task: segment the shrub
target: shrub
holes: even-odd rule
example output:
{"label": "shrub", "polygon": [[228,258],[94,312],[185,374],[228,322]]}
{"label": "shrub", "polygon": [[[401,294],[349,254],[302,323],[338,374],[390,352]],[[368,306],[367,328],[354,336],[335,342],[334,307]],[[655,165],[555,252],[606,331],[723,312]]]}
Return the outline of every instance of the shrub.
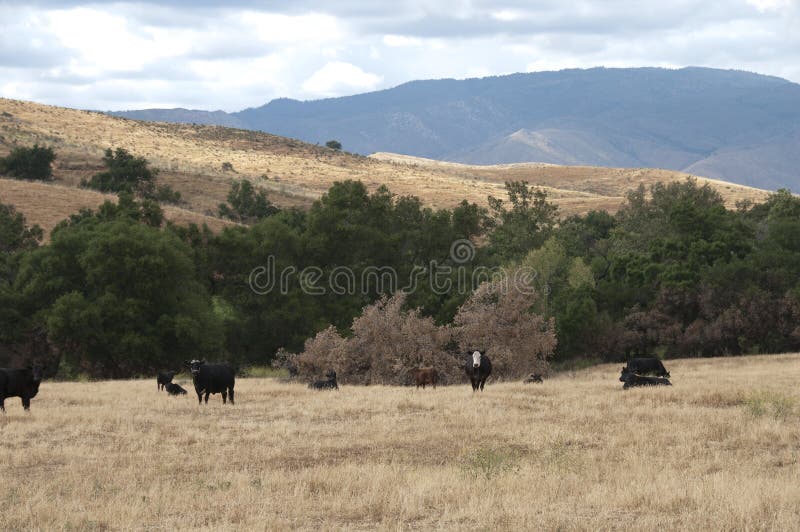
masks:
{"label": "shrub", "polygon": [[105,153],[103,160],[107,170],[94,175],[91,179],[82,181],[82,186],[105,192],[126,192],[135,193],[146,198],[152,198],[154,191],[156,178],[158,174],[158,169],[150,169],[148,161],[141,157],[135,157],[123,148],[119,148],[114,151],[110,148]]}
{"label": "shrub", "polygon": [[339,141],[335,140],[330,140],[324,145],[330,149],[337,151],[339,151],[342,149],[342,145]]}
{"label": "shrub", "polygon": [[52,164],[56,157],[52,148],[48,147],[41,147],[36,144],[32,148],[23,147],[15,148],[6,158],[0,158],[0,174],[5,174],[19,179],[42,180],[52,180]]}
{"label": "shrub", "polygon": [[374,304],[364,308],[362,315],[354,320],[352,325],[353,337],[345,339],[332,326],[322,331],[306,342],[304,352],[293,360],[301,377],[307,378],[323,374],[328,369],[335,369],[340,381],[353,384],[383,384],[402,385],[410,383],[409,374],[411,369],[423,366],[436,368],[443,382],[452,382],[462,376],[459,360],[446,350],[451,336],[449,329],[436,326],[432,318],[420,316],[419,309],[403,310],[408,295],[403,292],[399,292],[390,298],[384,296]]}
{"label": "shrub", "polygon": [[521,270],[509,272],[505,280],[482,283],[460,308],[454,319],[455,335],[462,350],[485,349],[493,362],[493,375],[509,378],[517,378],[530,373],[547,373],[556,345],[555,325],[553,318],[547,319],[530,311],[538,299],[538,294],[532,290],[530,285],[524,282]]}

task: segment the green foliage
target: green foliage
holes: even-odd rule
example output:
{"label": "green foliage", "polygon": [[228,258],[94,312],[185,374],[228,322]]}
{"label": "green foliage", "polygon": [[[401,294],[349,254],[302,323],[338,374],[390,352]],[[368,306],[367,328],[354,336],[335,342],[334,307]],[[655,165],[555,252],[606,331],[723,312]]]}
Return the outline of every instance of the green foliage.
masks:
{"label": "green foliage", "polygon": [[25,217],[16,211],[13,205],[7,205],[0,203],[0,261],[4,255],[6,256],[16,252],[36,248],[43,237],[43,230],[37,225],[30,227],[26,225]]}
{"label": "green foliage", "polygon": [[325,146],[332,150],[339,151],[342,149],[342,145],[339,141],[335,140],[330,140],[326,142]]}
{"label": "green foliage", "polygon": [[49,147],[41,147],[35,144],[32,148],[22,147],[14,148],[8,156],[4,158],[0,158],[0,175],[4,174],[15,178],[33,180],[53,180],[52,168],[52,164],[56,157],[53,149]]}
{"label": "green foliage", "polygon": [[533,189],[525,182],[506,182],[505,185],[511,209],[505,207],[503,200],[492,197],[488,198],[494,230],[488,235],[492,251],[503,261],[511,261],[519,259],[529,251],[542,245],[553,229],[557,220],[558,207],[547,201],[546,192],[540,189]]}
{"label": "green foliage", "polygon": [[240,181],[234,181],[227,196],[228,204],[220,204],[218,208],[220,217],[227,218],[238,222],[247,223],[252,223],[275,214],[280,210],[268,200],[265,190],[256,190],[252,183],[245,179]]}
{"label": "green foliage", "polygon": [[108,147],[102,160],[108,170],[94,175],[91,179],[82,181],[82,185],[103,192],[112,192],[117,193],[124,192],[133,193],[145,198],[149,198],[153,196],[155,188],[155,183],[158,173],[158,169],[151,169],[147,160],[141,157],[136,157],[123,148],[112,149]]}
{"label": "green foliage", "polygon": [[133,215],[135,202],[124,205],[113,208],[108,204],[97,214],[85,212],[53,231],[51,244],[26,254],[22,261],[14,287],[26,307],[34,310],[36,320],[46,326],[49,340],[63,353],[67,363],[92,376],[126,377],[152,371],[167,364],[178,364],[183,358],[218,352],[222,341],[221,323],[211,310],[210,300],[204,287],[196,278],[189,248],[172,233],[159,230]]}
{"label": "green foliage", "polygon": [[176,205],[178,205],[182,203],[181,193],[172,189],[172,187],[168,185],[158,185],[152,199],[160,203],[166,203]]}

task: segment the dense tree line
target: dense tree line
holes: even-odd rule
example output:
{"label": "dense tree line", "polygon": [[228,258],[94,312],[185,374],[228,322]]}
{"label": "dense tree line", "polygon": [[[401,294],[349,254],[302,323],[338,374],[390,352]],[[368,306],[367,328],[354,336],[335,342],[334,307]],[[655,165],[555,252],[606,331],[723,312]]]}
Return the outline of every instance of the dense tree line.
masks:
{"label": "dense tree line", "polygon": [[[118,201],[74,214],[52,232],[49,244],[41,245],[43,235],[10,206],[0,205],[0,359],[46,352],[61,363],[62,372],[121,378],[177,364],[186,357],[204,356],[246,364],[268,364],[281,348],[297,354],[312,369],[316,363],[308,348],[334,358],[352,349],[378,378],[362,378],[362,382],[389,382],[380,349],[400,365],[446,360],[469,342],[491,342],[512,376],[554,351],[556,360],[619,360],[629,355],[704,356],[800,350],[800,198],[781,190],[759,205],[744,203],[730,210],[716,191],[691,180],[632,190],[618,213],[596,212],[561,219],[546,194],[523,183],[507,183],[507,200],[491,198],[487,209],[465,202],[451,209],[430,209],[412,196],[396,196],[383,186],[371,194],[362,182],[338,182],[308,210],[276,209],[261,192],[241,181],[229,197],[228,213],[249,225],[228,228],[215,235],[205,227],[176,227],[165,222],[159,205],[142,192],[151,180],[142,178],[123,188]],[[487,287],[515,270],[533,272],[534,293],[502,306],[503,296]],[[388,333],[383,343],[365,344],[389,323],[399,323],[396,333],[410,341],[402,346]],[[108,153],[110,174],[97,182],[115,182],[112,159],[143,169],[118,151]],[[533,344],[525,341],[536,329],[542,333],[536,356],[514,358]],[[466,257],[454,252],[455,244],[466,245]],[[516,327],[521,312],[532,317]],[[555,338],[544,334],[554,326]]]}

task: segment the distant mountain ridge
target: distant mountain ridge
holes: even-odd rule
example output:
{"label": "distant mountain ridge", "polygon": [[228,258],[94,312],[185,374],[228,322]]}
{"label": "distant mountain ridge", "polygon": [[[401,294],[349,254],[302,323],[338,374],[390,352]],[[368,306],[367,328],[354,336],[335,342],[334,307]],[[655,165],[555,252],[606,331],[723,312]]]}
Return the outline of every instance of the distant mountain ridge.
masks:
{"label": "distant mountain ridge", "polygon": [[557,164],[621,167],[651,167],[677,170],[762,188],[800,188],[800,85],[780,78],[739,71],[690,67],[677,70],[656,68],[567,70],[460,80],[413,81],[391,89],[345,97],[303,102],[284,98],[235,113],[178,110],[119,111],[114,115],[143,120],[204,123],[258,130],[320,144],[332,139],[340,140],[346,150],[364,154],[385,151],[469,164],[494,164],[532,161]]}

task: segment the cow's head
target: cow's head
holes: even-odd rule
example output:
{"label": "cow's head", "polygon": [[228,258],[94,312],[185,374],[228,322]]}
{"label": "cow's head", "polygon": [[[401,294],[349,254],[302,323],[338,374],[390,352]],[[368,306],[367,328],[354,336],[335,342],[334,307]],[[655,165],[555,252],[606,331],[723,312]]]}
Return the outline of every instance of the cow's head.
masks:
{"label": "cow's head", "polygon": [[35,363],[31,366],[29,366],[31,373],[33,381],[38,383],[42,380],[45,370],[44,366],[40,363]]}
{"label": "cow's head", "polygon": [[473,364],[473,368],[479,368],[481,364],[481,355],[480,351],[474,351],[472,355]]}
{"label": "cow's head", "polygon": [[202,366],[206,363],[205,360],[199,360],[195,359],[191,361],[185,361],[185,364],[189,369],[192,375],[194,376],[198,375]]}
{"label": "cow's head", "polygon": [[336,372],[333,370],[329,370],[326,372],[326,376],[329,380],[334,381],[336,380]]}

